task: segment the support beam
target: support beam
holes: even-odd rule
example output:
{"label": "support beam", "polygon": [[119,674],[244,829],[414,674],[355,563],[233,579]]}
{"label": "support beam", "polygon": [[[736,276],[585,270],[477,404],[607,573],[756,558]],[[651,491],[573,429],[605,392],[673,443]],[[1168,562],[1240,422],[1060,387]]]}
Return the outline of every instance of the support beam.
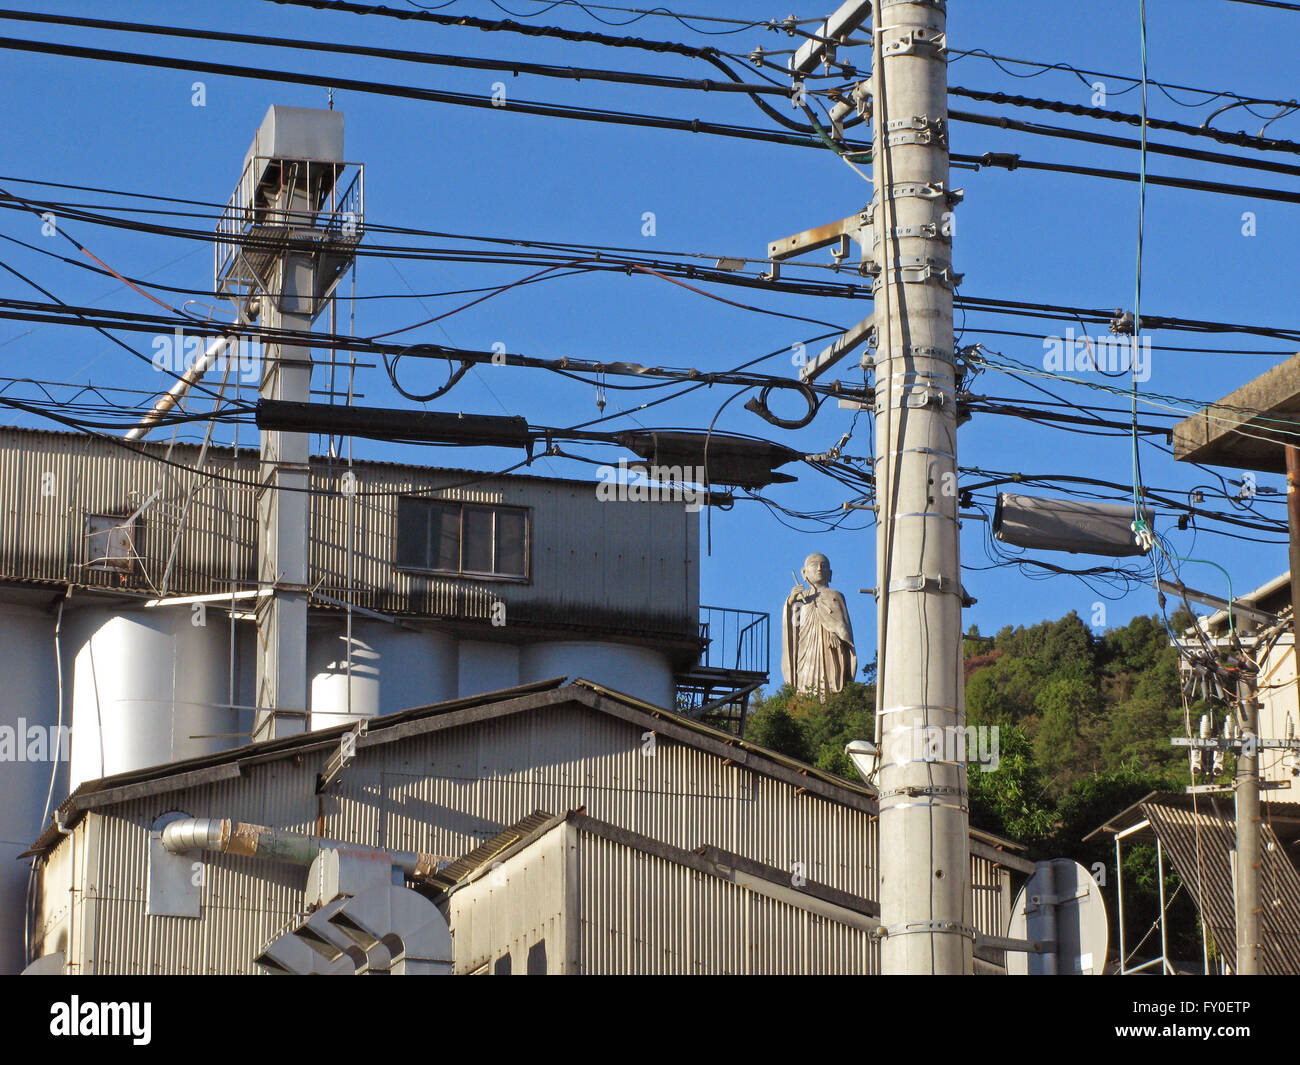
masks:
{"label": "support beam", "polygon": [[[262,431],[257,497],[259,537],[259,587],[272,589],[271,597],[260,601],[257,633],[256,714],[252,737],[256,743],[307,731],[308,694],[306,664],[306,641],[308,602],[309,437],[306,433]],[[277,260],[277,292],[262,300],[262,320],[270,331],[311,332],[316,287],[314,256],[288,251]],[[266,346],[260,393],[261,399],[309,402],[312,355],[307,346],[281,342]],[[306,184],[290,183],[283,187],[281,209],[308,214],[309,200]]]}

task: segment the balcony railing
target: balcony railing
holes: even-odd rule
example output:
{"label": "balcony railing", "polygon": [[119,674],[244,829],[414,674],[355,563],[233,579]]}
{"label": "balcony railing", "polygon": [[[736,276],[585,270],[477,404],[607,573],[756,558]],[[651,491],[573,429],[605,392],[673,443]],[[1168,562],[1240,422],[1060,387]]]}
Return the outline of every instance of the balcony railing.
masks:
{"label": "balcony railing", "polygon": [[770,615],[766,612],[707,606],[700,606],[699,635],[704,644],[700,665],[709,668],[767,674],[770,670]]}

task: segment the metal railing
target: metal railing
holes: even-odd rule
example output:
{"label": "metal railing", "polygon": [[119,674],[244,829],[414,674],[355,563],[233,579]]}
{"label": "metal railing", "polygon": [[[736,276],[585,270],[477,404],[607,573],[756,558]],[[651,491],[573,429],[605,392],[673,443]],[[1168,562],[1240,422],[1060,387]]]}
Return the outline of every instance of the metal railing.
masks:
{"label": "metal railing", "polygon": [[770,616],[767,612],[707,606],[700,606],[699,637],[705,643],[700,664],[705,667],[767,674],[770,670]]}
{"label": "metal railing", "polygon": [[[263,156],[251,156],[231,197],[218,219],[215,231],[214,274],[218,289],[249,285],[246,264],[239,262],[248,244],[267,251],[274,242],[308,238],[345,248],[357,245],[364,231],[364,168],[363,164]],[[283,207],[286,186],[305,190],[306,196],[301,206]]]}

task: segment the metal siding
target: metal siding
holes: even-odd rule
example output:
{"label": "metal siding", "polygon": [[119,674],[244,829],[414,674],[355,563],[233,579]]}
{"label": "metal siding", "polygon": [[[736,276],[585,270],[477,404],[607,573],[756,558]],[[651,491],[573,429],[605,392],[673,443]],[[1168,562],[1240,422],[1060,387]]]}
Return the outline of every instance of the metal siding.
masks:
{"label": "metal siding", "polygon": [[[689,851],[710,844],[786,871],[802,860],[806,877],[861,897],[874,898],[876,827],[868,815],[658,736],[653,757],[644,754],[642,726],[571,704],[360,746],[339,787],[318,799],[314,780],[329,751],[245,766],[242,778],[109,806],[84,818],[77,831],[103,823],[103,847],[87,846],[88,859],[77,872],[91,937],[84,955],[89,972],[255,972],[251,959],[303,906],[304,869],[252,859],[207,854],[200,921],[143,915],[148,828],[160,814],[176,809],[197,817],[227,817],[379,847],[459,856],[537,808],[558,813],[584,806],[589,816]],[[619,966],[658,971],[744,971],[751,965],[796,972],[838,966],[854,971],[875,971],[875,947],[843,932],[835,939],[769,899],[739,926],[731,917],[736,887],[691,870],[671,875],[637,852],[621,854],[594,844],[583,852],[582,958],[585,971],[617,971]],[[976,923],[987,935],[1004,933],[991,903],[976,905]],[[818,946],[781,954],[777,938],[797,933]],[[734,943],[715,930],[724,918],[740,930]],[[976,858],[974,875],[989,883],[991,865]]]}
{"label": "metal siding", "polygon": [[581,884],[582,970],[584,974],[864,974],[878,971],[876,948],[867,930],[842,923],[697,870],[581,831]]}
{"label": "metal siding", "polygon": [[175,973],[184,974],[254,973],[253,956],[304,907],[304,869],[245,857],[204,854],[200,919],[146,916],[145,909],[148,830],[160,814],[178,810],[195,817],[222,817],[308,832],[315,832],[314,766],[299,766],[288,760],[248,767],[243,778],[120,804],[98,815],[89,815],[82,824],[96,823],[100,837],[97,857],[91,857],[82,891],[92,909],[83,956],[86,972],[121,974]]}
{"label": "metal siding", "polygon": [[79,962],[76,926],[80,893],[73,889],[78,886],[78,872],[81,866],[86,824],[84,819],[69,835],[64,836],[48,855],[36,863],[37,912],[31,939],[31,947],[34,957],[63,951],[68,970],[74,973]]}
{"label": "metal siding", "polygon": [[[484,484],[444,489],[445,499],[526,507],[530,510],[531,575],[527,583],[407,574],[394,569],[397,493],[428,492],[465,481],[465,472],[376,463],[355,464],[356,494],[351,503],[340,491],[345,465],[313,459],[309,582],[326,594],[380,611],[487,621],[494,601],[503,601],[513,621],[695,637],[698,611],[698,517],[676,503],[601,502],[593,484],[498,476]],[[82,569],[84,518],[89,513],[127,514],[156,490],[162,493],[141,516],[138,549],[144,574],[133,574],[128,586],[144,593],[160,581],[178,529],[180,538],[169,587],[174,594],[206,594],[229,590],[232,544],[236,553],[236,579],[245,583],[255,581],[257,451],[244,448],[236,461],[228,448],[210,448],[201,473],[185,468],[197,460],[197,446],[149,444],[147,456],[93,437],[0,428],[0,491],[6,520],[0,523],[0,578],[56,580],[116,588],[117,574]],[[348,507],[355,505],[353,595],[348,595],[347,562]],[[52,474],[53,495],[42,493],[43,475]],[[233,519],[228,489],[236,499]],[[155,460],[170,455],[173,466]]]}
{"label": "metal siding", "polygon": [[525,971],[529,947],[544,941],[548,973],[562,972],[565,959],[566,881],[567,834],[562,823],[523,850],[511,856],[451,896],[447,904],[447,916],[452,931],[455,974],[469,973],[508,952],[512,955],[512,968],[515,974]]}
{"label": "metal siding", "polygon": [[[642,753],[646,743],[638,726],[576,708],[558,708],[486,721],[472,728],[433,732],[401,742],[401,754],[384,754],[381,846],[456,856],[538,808],[558,813],[584,806],[588,815],[688,850],[710,844],[793,873],[796,860],[804,864],[803,876],[867,898],[875,877],[869,862],[874,843],[874,823],[869,815],[794,789],[698,750],[657,736],[652,757]],[[367,783],[346,784],[336,813],[326,818],[326,833],[350,838],[363,817],[352,789],[371,789],[377,782],[369,764],[374,748],[361,748],[353,778]]]}

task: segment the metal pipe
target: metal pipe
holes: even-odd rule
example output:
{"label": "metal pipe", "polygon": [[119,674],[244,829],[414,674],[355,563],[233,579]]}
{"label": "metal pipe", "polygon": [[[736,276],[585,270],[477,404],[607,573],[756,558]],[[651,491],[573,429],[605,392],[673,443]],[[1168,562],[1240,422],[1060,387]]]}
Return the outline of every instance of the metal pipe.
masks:
{"label": "metal pipe", "polygon": [[1242,975],[1258,975],[1260,971],[1259,901],[1260,833],[1258,730],[1255,678],[1249,663],[1244,662],[1238,688],[1242,746],[1238,759],[1235,785],[1237,866],[1236,874],[1237,974]]}
{"label": "metal pipe", "polygon": [[[1288,523],[1289,531],[1289,561],[1292,613],[1293,652],[1295,656],[1297,675],[1300,676],[1300,447],[1288,444],[1285,448]],[[1300,685],[1297,685],[1298,710],[1300,708]]]}
{"label": "metal pipe", "polygon": [[1172,975],[1173,971],[1168,959],[1167,923],[1166,916],[1167,905],[1165,893],[1163,855],[1162,845],[1157,835],[1157,857],[1158,891],[1160,906],[1159,920],[1160,924],[1161,954],[1162,969]]}
{"label": "metal pipe", "polygon": [[369,848],[360,845],[224,819],[206,818],[186,818],[170,822],[162,831],[162,842],[165,849],[176,854],[197,850],[260,858],[300,865],[310,865],[323,850],[335,850],[357,856],[383,856],[412,879],[423,880],[448,863],[449,859],[422,852],[392,851]]}
{"label": "metal pipe", "polygon": [[[132,441],[142,439],[163,416],[175,407],[191,388],[216,362],[226,347],[237,338],[229,336],[219,336],[210,341],[204,353],[193,366],[186,370],[166,394],[159,399],[151,410],[143,416],[138,424],[126,433],[125,439]],[[258,314],[258,303],[254,300],[248,307],[240,310],[238,325],[247,326]]]}
{"label": "metal pipe", "polygon": [[1124,914],[1124,897],[1122,879],[1122,857],[1120,836],[1117,834],[1115,838],[1116,864],[1117,911],[1117,919],[1119,942],[1119,975],[1125,975],[1126,953]]}

